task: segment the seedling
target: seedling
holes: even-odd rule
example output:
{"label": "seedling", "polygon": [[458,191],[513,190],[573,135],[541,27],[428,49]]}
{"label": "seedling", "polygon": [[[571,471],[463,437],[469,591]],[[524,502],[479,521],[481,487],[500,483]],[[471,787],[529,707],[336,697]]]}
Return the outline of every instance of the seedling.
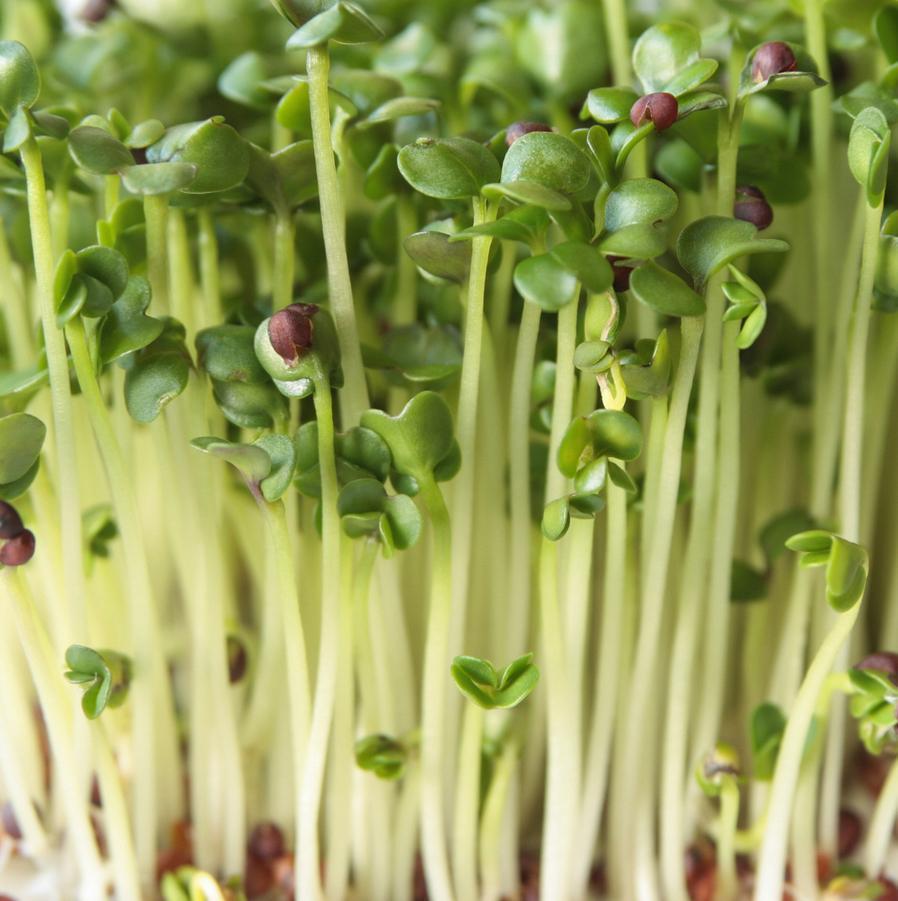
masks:
{"label": "seedling", "polygon": [[[898,230],[891,133],[898,120],[898,13],[888,4],[661,5],[638,15],[620,0],[461,4],[275,0],[267,14],[236,0],[216,9],[162,0],[88,4],[6,3],[0,58],[0,656],[1,792],[22,837],[0,881],[13,896],[239,899],[280,891],[314,901],[403,899],[423,890],[434,901],[481,898],[780,898],[787,873],[795,896],[870,896],[886,884],[898,802],[898,767],[891,766],[848,869],[839,858],[839,810],[856,787],[855,749],[884,760],[895,751],[898,691],[893,649],[898,643],[896,486],[889,466],[898,372]],[[94,833],[87,787],[96,777],[104,834]],[[82,687],[78,717],[66,681]]]}

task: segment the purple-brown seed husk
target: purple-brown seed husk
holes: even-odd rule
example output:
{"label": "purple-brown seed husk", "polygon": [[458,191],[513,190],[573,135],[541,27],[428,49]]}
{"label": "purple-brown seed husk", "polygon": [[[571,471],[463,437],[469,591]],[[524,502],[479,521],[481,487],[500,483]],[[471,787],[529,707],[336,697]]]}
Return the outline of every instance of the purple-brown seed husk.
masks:
{"label": "purple-brown seed husk", "polygon": [[312,345],[314,330],[312,318],[319,308],[313,304],[294,303],[273,314],[268,323],[268,335],[273,348],[288,366],[294,366],[299,359]]}
{"label": "purple-brown seed husk", "polygon": [[737,187],[736,192],[733,215],[737,219],[749,222],[759,230],[763,230],[769,227],[773,221],[773,210],[760,189],[754,186],[748,185]]}
{"label": "purple-brown seed husk", "polygon": [[534,132],[551,132],[552,128],[547,124],[539,122],[520,121],[510,124],[506,130],[505,140],[507,146],[511,146],[516,140],[526,134]]}
{"label": "purple-brown seed husk", "polygon": [[244,642],[236,636],[232,635],[228,635],[226,640],[227,646],[227,654],[229,677],[230,684],[236,684],[242,680],[246,672],[248,656]]}
{"label": "purple-brown seed husk", "polygon": [[898,685],[898,653],[887,651],[878,651],[870,654],[854,665],[852,669],[861,670],[874,670],[887,674],[891,681]]}
{"label": "purple-brown seed husk", "polygon": [[261,822],[254,827],[250,835],[248,845],[250,855],[259,861],[271,862],[283,856],[286,851],[283,833],[279,826],[272,822]]}
{"label": "purple-brown seed husk", "polygon": [[5,539],[12,538],[21,533],[24,528],[22,521],[17,511],[12,505],[5,501],[0,501],[0,539]]}
{"label": "purple-brown seed husk", "polygon": [[664,92],[655,92],[640,97],[632,106],[630,112],[630,118],[635,127],[639,127],[649,121],[653,123],[656,131],[663,131],[670,127],[677,121],[679,108],[677,99],[674,95]]}
{"label": "purple-brown seed husk", "polygon": [[789,45],[781,41],[772,41],[761,45],[755,53],[752,63],[752,80],[756,83],[762,83],[774,75],[796,70],[797,62],[794,54]]}
{"label": "purple-brown seed husk", "polygon": [[0,548],[0,564],[7,566],[20,566],[28,563],[35,553],[35,536],[31,531],[24,529],[16,536],[7,540]]}

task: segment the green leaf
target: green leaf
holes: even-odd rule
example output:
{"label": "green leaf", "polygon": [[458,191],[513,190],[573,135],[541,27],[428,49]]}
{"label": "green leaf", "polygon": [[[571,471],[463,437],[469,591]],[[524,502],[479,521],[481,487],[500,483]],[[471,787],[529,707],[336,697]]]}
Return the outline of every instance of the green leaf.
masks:
{"label": "green leaf", "polygon": [[849,137],[848,152],[849,167],[855,179],[866,191],[868,204],[872,207],[878,206],[885,188],[891,135],[889,124],[881,111],[874,107],[869,107],[858,114],[853,123]]}
{"label": "green leaf", "polygon": [[213,117],[207,120],[180,125],[168,129],[162,139],[147,148],[146,155],[149,164],[176,163],[196,166],[196,176],[180,188],[186,193],[201,194],[220,192],[236,187],[247,177],[250,164],[250,149],[246,141],[220,117]]}
{"label": "green leaf", "polygon": [[19,150],[32,135],[32,121],[30,115],[25,107],[18,107],[11,117],[3,135],[3,153],[11,153]]}
{"label": "green leaf", "polygon": [[141,423],[149,423],[155,420],[164,407],[183,392],[187,385],[189,374],[189,365],[182,354],[174,353],[159,353],[138,361],[126,373],[124,386],[126,406],[131,417]]}
{"label": "green leaf", "polygon": [[867,552],[861,547],[838,536],[833,536],[826,571],[827,599],[831,606],[839,612],[843,612],[854,606],[862,597],[867,580]]}
{"label": "green leaf", "polygon": [[164,323],[160,320],[145,315],[151,296],[150,285],[143,276],[131,276],[120,298],[114,303],[102,321],[99,334],[99,354],[103,363],[109,363],[127,354],[141,349],[153,343],[164,331]]}
{"label": "green leaf", "polygon": [[[785,553],[787,540],[801,532],[812,529],[814,524],[813,520],[805,510],[800,508],[793,508],[772,517],[762,528],[758,539],[769,565],[778,558]],[[828,538],[823,547],[828,553],[829,545]]]}
{"label": "green leaf", "polygon": [[589,93],[581,115],[584,119],[586,113],[597,122],[605,124],[613,124],[629,118],[631,108],[640,96],[633,89],[614,87],[593,88]]}
{"label": "green leaf", "polygon": [[127,190],[137,195],[158,195],[170,193],[187,187],[197,177],[197,168],[194,164],[186,162],[158,162],[126,167],[120,170],[123,183]]}
{"label": "green leaf", "polygon": [[401,778],[405,769],[408,755],[405,747],[401,742],[382,734],[365,736],[355,742],[355,757],[357,765],[362,769],[373,773],[379,778],[387,780],[395,780]]}
{"label": "green leaf", "polygon": [[766,323],[767,317],[767,307],[766,303],[760,303],[754,309],[746,318],[738,336],[737,345],[740,350],[746,350],[752,346],[760,335]]}
{"label": "green leaf", "polygon": [[736,559],[732,563],[730,583],[730,599],[735,602],[750,602],[766,597],[768,590],[766,575],[763,571],[760,571],[744,561]]}
{"label": "green leaf", "polygon": [[494,183],[483,186],[482,193],[486,198],[497,200],[503,198],[507,198],[517,203],[528,204],[552,211],[563,211],[571,209],[571,202],[566,196],[537,182],[524,179],[505,183]]}
{"label": "green leaf", "polygon": [[682,279],[651,261],[633,270],[630,279],[630,292],[642,303],[662,314],[680,317],[689,316],[700,316],[704,314],[705,304],[703,298],[689,287]]}
{"label": "green leaf", "polygon": [[790,550],[805,553],[824,553],[828,555],[832,544],[833,534],[827,531],[813,529],[794,534],[785,541],[785,546]]}
{"label": "green leaf", "polygon": [[104,129],[90,126],[80,126],[70,133],[68,143],[70,153],[76,164],[87,171],[98,174],[112,174],[123,168],[133,166],[135,162],[133,155],[125,145]]}
{"label": "green leaf", "polygon": [[569,501],[567,497],[562,497],[550,502],[545,506],[541,522],[541,530],[543,535],[551,541],[557,541],[564,536],[570,525],[570,512]]}
{"label": "green leaf", "polygon": [[642,431],[637,419],[623,411],[600,409],[587,416],[589,426],[593,436],[593,449],[596,456],[606,455],[620,460],[631,461],[635,459],[642,453]]}
{"label": "green leaf", "polygon": [[300,26],[287,42],[287,49],[306,49],[321,46],[331,40],[337,43],[348,44],[360,44],[379,40],[384,34],[362,9],[352,3],[341,0],[313,17]]}
{"label": "green leaf", "polygon": [[524,259],[516,265],[513,278],[515,287],[522,297],[549,312],[555,312],[574,300],[579,289],[579,283],[576,275],[550,254],[541,254]]}
{"label": "green leaf", "polygon": [[76,256],[79,272],[103,284],[109,291],[114,299],[122,295],[128,285],[129,269],[127,261],[123,255],[114,249],[98,245],[92,245],[79,251]]}
{"label": "green leaf", "polygon": [[264,498],[269,502],[273,502],[282,497],[292,483],[296,461],[296,454],[293,441],[288,436],[277,434],[266,434],[257,439],[254,444],[266,452],[270,460],[270,473],[260,481],[260,487]]}
{"label": "green leaf", "polygon": [[567,270],[572,273],[588,292],[597,294],[605,292],[611,287],[614,277],[611,266],[597,248],[584,242],[571,241],[553,246],[549,254]]}
{"label": "green leaf", "polygon": [[424,391],[414,396],[397,416],[393,417],[379,410],[368,410],[361,416],[361,425],[377,433],[388,444],[396,471],[411,476],[419,481],[431,477],[438,466],[456,450],[451,411],[442,396],[431,391]]}
{"label": "green leaf", "polygon": [[606,340],[581,342],[576,348],[574,355],[574,364],[577,369],[597,374],[606,371],[613,364],[613,357],[608,352],[611,346]]}
{"label": "green leaf", "polygon": [[41,83],[38,69],[31,55],[24,45],[16,41],[0,41],[0,110],[10,119],[18,108],[30,108],[36,101],[40,93]]}
{"label": "green leaf", "polygon": [[402,243],[405,251],[421,269],[437,277],[460,284],[467,282],[471,256],[471,247],[469,243],[452,242],[449,235],[433,230],[422,230],[406,237]]}
{"label": "green leaf", "polygon": [[25,476],[38,460],[46,435],[46,428],[42,421],[30,414],[19,412],[0,418],[0,484],[12,483]]}
{"label": "green leaf", "polygon": [[259,484],[272,472],[272,459],[267,450],[260,446],[235,443],[216,437],[201,437],[191,440],[191,447],[219,458],[229,463],[239,470],[250,483]]}
{"label": "green leaf", "polygon": [[886,4],[879,7],[873,18],[873,31],[889,63],[898,62],[898,7]]}
{"label": "green leaf", "polygon": [[765,702],[756,707],[752,713],[750,727],[750,739],[752,752],[754,775],[759,780],[768,781],[773,778],[777,758],[787,722],[785,715],[778,706]]}
{"label": "green leaf", "polygon": [[499,181],[499,163],[489,150],[481,144],[466,138],[455,137],[446,139],[420,138],[416,143],[403,147],[398,156],[398,166],[404,178],[416,190],[425,195],[439,199],[464,199],[478,195],[484,185]]}
{"label": "green leaf", "polygon": [[403,96],[389,99],[368,114],[361,125],[371,125],[393,121],[400,118],[412,116],[417,116],[436,111],[441,105],[440,101],[421,97]]}
{"label": "green leaf", "polygon": [[623,468],[609,460],[607,467],[608,477],[613,484],[630,494],[634,495],[638,493],[637,485]]}
{"label": "green leaf", "polygon": [[588,158],[570,138],[553,132],[530,132],[517,139],[508,150],[503,161],[501,171],[501,181],[506,184],[521,181],[535,182],[552,191],[565,195],[574,195],[588,185],[591,174],[591,166]]}
{"label": "green leaf", "polygon": [[776,239],[758,238],[755,226],[745,221],[717,216],[709,216],[695,221],[682,230],[677,243],[677,253],[680,263],[692,277],[697,287],[702,287],[712,275],[737,258],[745,255],[770,252],[784,252],[790,248],[786,242]]}
{"label": "green leaf", "polygon": [[698,60],[701,47],[701,39],[697,30],[691,26],[681,22],[671,22],[653,26],[644,32],[637,41],[633,50],[633,68],[642,83],[646,93],[662,91],[668,91],[667,85],[673,82],[677,74]]}
{"label": "green leaf", "polygon": [[197,349],[198,364],[215,380],[226,382],[243,382],[262,384],[267,382],[268,376],[255,354],[254,345],[255,330],[249,325],[225,324],[198,331],[195,341]]}
{"label": "green leaf", "polygon": [[[664,85],[663,91],[679,98],[686,94],[693,91],[712,77],[718,69],[718,61],[708,58],[698,59],[678,70],[676,74]],[[726,105],[725,98],[719,97],[722,107]],[[683,104],[681,104],[680,116],[684,114]]]}
{"label": "green leaf", "polygon": [[604,230],[611,232],[616,232],[628,226],[637,225],[652,225],[669,219],[677,211],[678,201],[676,193],[670,187],[655,179],[643,178],[625,180],[608,194],[605,207]]}

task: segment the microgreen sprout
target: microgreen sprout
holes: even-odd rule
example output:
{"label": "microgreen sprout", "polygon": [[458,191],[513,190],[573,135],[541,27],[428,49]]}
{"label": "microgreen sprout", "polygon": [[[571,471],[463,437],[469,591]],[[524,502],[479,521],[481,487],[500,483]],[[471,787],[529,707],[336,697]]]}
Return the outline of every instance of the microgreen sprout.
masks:
{"label": "microgreen sprout", "polygon": [[[185,4],[170,0],[20,0],[0,12],[0,681],[0,806],[15,855],[0,854],[0,885],[13,897],[253,901],[276,894],[311,901],[508,898],[781,898],[868,897],[892,889],[898,794],[898,662],[898,573],[898,494],[891,465],[898,371],[898,195],[891,134],[898,121],[898,11],[888,3],[651,4],[637,11],[621,0],[463,3],[314,0]],[[879,784],[872,803],[860,803],[875,767]]]}

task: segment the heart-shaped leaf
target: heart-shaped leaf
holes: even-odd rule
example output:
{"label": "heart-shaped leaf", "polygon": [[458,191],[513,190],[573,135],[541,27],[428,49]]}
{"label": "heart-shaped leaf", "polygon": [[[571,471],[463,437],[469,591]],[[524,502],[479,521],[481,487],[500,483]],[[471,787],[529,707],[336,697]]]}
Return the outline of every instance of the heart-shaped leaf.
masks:
{"label": "heart-shaped leaf", "polygon": [[471,256],[471,244],[451,241],[449,235],[433,230],[423,230],[407,236],[403,242],[403,248],[421,269],[434,276],[460,284],[467,282]]}
{"label": "heart-shaped leaf", "polygon": [[398,472],[409,475],[419,481],[431,477],[439,464],[452,454],[456,447],[453,435],[453,421],[448,405],[441,395],[431,391],[424,391],[412,398],[398,415],[393,417],[379,410],[368,410],[362,415],[361,424],[381,436],[391,451],[394,466]]}
{"label": "heart-shaped leaf", "polygon": [[287,42],[287,49],[306,49],[321,46],[331,40],[337,43],[348,44],[360,44],[378,40],[383,37],[383,33],[361,8],[352,3],[340,0],[302,24]]}
{"label": "heart-shaped leaf", "polygon": [[160,320],[145,315],[151,296],[150,284],[143,276],[131,276],[120,298],[112,305],[102,322],[99,337],[99,352],[101,360],[105,363],[109,363],[127,354],[141,349],[149,345],[160,336],[164,328],[164,323]]}
{"label": "heart-shaped leaf", "polygon": [[680,263],[692,277],[697,287],[702,287],[712,275],[737,258],[745,255],[770,252],[784,252],[790,248],[787,243],[778,239],[758,238],[755,226],[745,221],[716,216],[709,216],[695,221],[682,230],[677,243],[677,253]]}
{"label": "heart-shaped leaf", "polygon": [[159,162],[125,167],[119,171],[127,191],[140,195],[158,195],[170,193],[187,187],[197,177],[197,168],[194,164],[186,162]]}
{"label": "heart-shaped leaf", "polygon": [[499,163],[490,151],[481,144],[466,138],[453,137],[441,139],[420,138],[416,143],[403,147],[398,156],[398,166],[404,178],[416,190],[425,195],[439,199],[464,199],[478,195],[485,184],[498,181],[500,172]]}
{"label": "heart-shaped leaf", "polygon": [[124,144],[104,129],[91,126],[81,126],[70,132],[68,145],[70,154],[78,166],[90,172],[103,175],[112,174],[124,168],[133,166],[135,162],[133,155]]}
{"label": "heart-shaped leaf", "polygon": [[40,93],[41,83],[38,69],[31,55],[25,46],[17,41],[0,41],[0,109],[7,118],[11,118],[18,108],[30,108],[36,101]]}
{"label": "heart-shaped leaf", "polygon": [[612,268],[598,248],[584,242],[571,241],[553,246],[549,254],[566,269],[574,275],[587,291],[598,294],[610,289],[614,279]]}
{"label": "heart-shaped leaf", "polygon": [[634,47],[632,58],[634,71],[640,80],[646,93],[666,91],[679,73],[698,61],[701,48],[701,38],[697,30],[688,24],[677,22],[670,22],[655,25],[643,32]]}
{"label": "heart-shaped leaf", "polygon": [[29,414],[19,412],[0,418],[0,484],[12,483],[25,476],[38,460],[46,434],[46,426],[37,418]]}
{"label": "heart-shaped leaf", "polygon": [[506,184],[522,181],[535,182],[552,191],[565,195],[573,195],[587,186],[591,173],[591,166],[588,158],[569,137],[551,132],[530,132],[517,139],[508,150],[503,161],[501,171],[501,181]]}
{"label": "heart-shaped leaf", "polygon": [[849,138],[848,153],[849,167],[856,181],[866,190],[867,202],[872,207],[879,206],[885,187],[887,173],[891,134],[889,125],[883,113],[875,107],[869,107],[859,113],[853,122]]}
{"label": "heart-shaped leaf", "polygon": [[552,211],[563,211],[571,209],[571,202],[566,196],[535,181],[518,180],[513,182],[487,184],[483,187],[482,192],[485,197],[496,200],[506,198],[517,203],[528,204]]}
{"label": "heart-shaped leaf", "polygon": [[605,206],[604,229],[609,232],[616,232],[627,226],[636,225],[651,225],[665,221],[674,215],[678,206],[677,194],[669,187],[656,179],[638,178],[624,181],[609,193]]}
{"label": "heart-shaped leaf", "polygon": [[272,461],[268,452],[262,446],[235,443],[216,437],[209,436],[196,438],[191,441],[191,447],[219,458],[229,463],[239,470],[246,480],[253,484],[259,484],[268,476],[272,469]]}
{"label": "heart-shaped leaf", "polygon": [[636,91],[628,88],[610,87],[603,87],[590,90],[581,115],[583,119],[587,115],[597,122],[604,124],[613,124],[629,118],[631,108],[639,96]]}
{"label": "heart-shaped leaf", "polygon": [[548,312],[555,312],[574,300],[579,289],[579,283],[576,275],[550,254],[540,254],[523,260],[516,265],[514,272],[514,286],[526,300],[536,304]]}
{"label": "heart-shaped leaf", "polygon": [[661,314],[680,317],[689,316],[702,316],[705,310],[704,299],[677,276],[653,262],[649,261],[633,270],[630,279],[630,291],[638,300]]}

